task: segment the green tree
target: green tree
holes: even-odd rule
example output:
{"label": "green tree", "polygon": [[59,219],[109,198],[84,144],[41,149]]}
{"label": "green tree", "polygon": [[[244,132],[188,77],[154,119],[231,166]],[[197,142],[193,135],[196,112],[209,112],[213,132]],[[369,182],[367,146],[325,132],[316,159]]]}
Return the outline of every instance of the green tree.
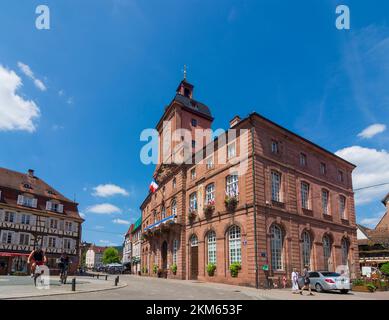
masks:
{"label": "green tree", "polygon": [[385,275],[389,275],[389,263],[386,263],[382,265],[380,269],[382,273],[387,274]]}
{"label": "green tree", "polygon": [[117,263],[121,262],[120,261],[119,253],[117,249],[113,247],[111,247],[104,250],[103,255],[102,260],[104,264]]}

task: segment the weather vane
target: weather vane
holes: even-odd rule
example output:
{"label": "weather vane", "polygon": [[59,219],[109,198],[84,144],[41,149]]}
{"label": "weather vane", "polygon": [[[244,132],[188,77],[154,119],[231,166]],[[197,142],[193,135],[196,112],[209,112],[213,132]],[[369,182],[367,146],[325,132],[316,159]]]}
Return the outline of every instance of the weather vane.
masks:
{"label": "weather vane", "polygon": [[183,71],[184,80],[186,80],[187,76],[187,67],[185,63],[184,66],[184,67],[182,71]]}

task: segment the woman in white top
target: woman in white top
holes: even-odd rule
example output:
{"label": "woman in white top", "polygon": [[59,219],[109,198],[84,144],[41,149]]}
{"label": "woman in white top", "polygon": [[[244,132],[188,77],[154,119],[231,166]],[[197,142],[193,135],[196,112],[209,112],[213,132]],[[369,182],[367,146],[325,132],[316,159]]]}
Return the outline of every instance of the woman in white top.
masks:
{"label": "woman in white top", "polygon": [[292,283],[292,292],[295,293],[299,292],[298,279],[299,275],[297,271],[296,272],[296,268],[293,268],[293,271],[291,275]]}

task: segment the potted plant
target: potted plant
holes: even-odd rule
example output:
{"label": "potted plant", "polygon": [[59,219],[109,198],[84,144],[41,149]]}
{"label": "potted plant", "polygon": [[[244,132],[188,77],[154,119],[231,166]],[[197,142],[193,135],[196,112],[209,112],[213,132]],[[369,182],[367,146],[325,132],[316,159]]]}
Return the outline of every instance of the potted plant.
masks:
{"label": "potted plant", "polygon": [[158,273],[158,266],[159,265],[155,264],[153,266],[153,273],[156,274]]}
{"label": "potted plant", "polygon": [[207,268],[207,272],[209,276],[214,276],[215,271],[216,269],[216,265],[213,263],[208,263]]}
{"label": "potted plant", "polygon": [[237,196],[234,196],[226,195],[225,202],[225,204],[227,211],[232,212],[234,212],[236,209],[238,202]]}
{"label": "potted plant", "polygon": [[235,262],[231,264],[230,267],[231,276],[233,277],[237,277],[239,272],[241,269],[241,263],[237,262]]}
{"label": "potted plant", "polygon": [[189,211],[188,216],[190,221],[192,221],[196,218],[197,214],[197,210],[194,208],[189,208]]}
{"label": "potted plant", "polygon": [[369,283],[368,282],[367,287],[370,293],[371,292],[375,292],[377,288],[375,288],[377,287],[373,285],[375,284]]}
{"label": "potted plant", "polygon": [[210,217],[213,213],[215,209],[215,201],[213,200],[209,200],[204,207],[204,212],[207,217]]}
{"label": "potted plant", "polygon": [[173,263],[170,268],[170,269],[175,276],[177,272],[177,264],[175,263]]}

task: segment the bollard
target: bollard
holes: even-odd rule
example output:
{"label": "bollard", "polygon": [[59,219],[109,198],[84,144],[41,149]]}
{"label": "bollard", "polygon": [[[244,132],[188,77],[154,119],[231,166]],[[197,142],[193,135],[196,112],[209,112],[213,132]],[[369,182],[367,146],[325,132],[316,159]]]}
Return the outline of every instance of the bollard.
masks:
{"label": "bollard", "polygon": [[99,274],[97,274],[97,279],[99,279]]}
{"label": "bollard", "polygon": [[118,275],[115,279],[115,286],[117,286],[119,281],[119,277]]}
{"label": "bollard", "polygon": [[108,276],[108,275],[105,275],[105,279],[107,282]]}
{"label": "bollard", "polygon": [[76,278],[73,278],[72,281],[72,285],[71,290],[74,291],[76,290]]}

